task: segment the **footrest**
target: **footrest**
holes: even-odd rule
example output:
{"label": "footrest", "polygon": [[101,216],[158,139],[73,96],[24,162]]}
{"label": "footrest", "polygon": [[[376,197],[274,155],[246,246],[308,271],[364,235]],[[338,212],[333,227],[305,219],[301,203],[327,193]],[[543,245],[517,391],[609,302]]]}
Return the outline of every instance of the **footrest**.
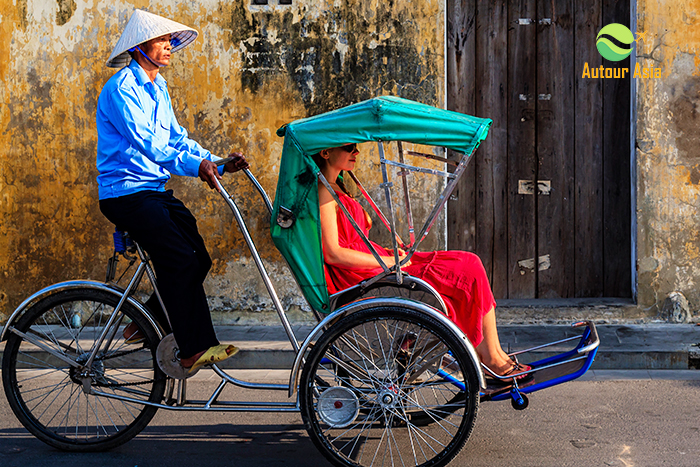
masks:
{"label": "footrest", "polygon": [[[520,393],[530,393],[576,379],[585,374],[593,363],[599,344],[599,338],[593,322],[587,321],[573,324],[572,327],[581,327],[586,326],[581,336],[577,336],[514,353],[510,356],[523,356],[530,352],[544,348],[561,344],[567,341],[572,341],[578,339],[578,343],[574,349],[555,356],[532,362],[526,362],[533,368],[527,373],[533,376],[522,383],[517,383],[517,388]],[[516,385],[501,385],[489,386],[480,392],[482,400],[503,400],[512,398],[510,392]]]}

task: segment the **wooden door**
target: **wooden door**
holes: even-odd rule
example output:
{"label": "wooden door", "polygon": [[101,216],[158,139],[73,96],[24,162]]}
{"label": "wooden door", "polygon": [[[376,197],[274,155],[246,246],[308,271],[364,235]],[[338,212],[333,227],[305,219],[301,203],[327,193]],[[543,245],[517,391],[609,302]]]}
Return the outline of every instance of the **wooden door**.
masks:
{"label": "wooden door", "polygon": [[629,67],[629,59],[615,64],[602,59],[595,47],[596,34],[603,25],[615,22],[629,24],[629,1],[595,0],[523,0],[504,3],[481,0],[451,0],[448,5],[448,108],[495,120],[488,138],[477,151],[467,173],[448,204],[448,248],[474,251],[482,258],[497,298],[631,297],[630,79],[581,79],[583,65]]}

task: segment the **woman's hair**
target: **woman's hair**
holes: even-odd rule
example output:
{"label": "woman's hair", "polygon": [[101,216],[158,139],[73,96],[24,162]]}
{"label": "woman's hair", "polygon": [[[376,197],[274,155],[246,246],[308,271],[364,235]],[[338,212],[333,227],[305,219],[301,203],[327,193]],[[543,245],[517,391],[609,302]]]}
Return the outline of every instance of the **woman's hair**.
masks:
{"label": "woman's hair", "polygon": [[[341,171],[336,181],[335,182],[341,189],[345,194],[352,198],[354,198],[352,194],[348,190],[344,183],[343,176],[343,171]],[[323,158],[320,153],[313,154],[311,157],[318,167],[321,169],[327,164],[327,160]]]}

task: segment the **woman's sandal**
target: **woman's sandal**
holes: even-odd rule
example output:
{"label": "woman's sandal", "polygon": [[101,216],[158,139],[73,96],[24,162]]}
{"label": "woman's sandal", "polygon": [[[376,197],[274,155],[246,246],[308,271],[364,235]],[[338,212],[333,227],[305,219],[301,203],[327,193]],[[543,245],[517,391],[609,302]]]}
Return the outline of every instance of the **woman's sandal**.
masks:
{"label": "woman's sandal", "polygon": [[[513,384],[513,378],[507,378],[510,375],[526,372],[532,370],[531,366],[518,363],[514,363],[514,365],[507,371],[501,375],[499,375],[505,379],[498,379],[485,373],[485,379],[488,385],[509,386]],[[515,379],[519,383],[523,383],[532,379],[533,375],[532,373],[516,376]]]}
{"label": "woman's sandal", "polygon": [[191,367],[183,366],[188,369],[188,373],[192,373],[204,365],[216,363],[220,362],[238,353],[239,349],[233,345],[222,344],[211,347],[201,354],[197,360],[193,363]]}

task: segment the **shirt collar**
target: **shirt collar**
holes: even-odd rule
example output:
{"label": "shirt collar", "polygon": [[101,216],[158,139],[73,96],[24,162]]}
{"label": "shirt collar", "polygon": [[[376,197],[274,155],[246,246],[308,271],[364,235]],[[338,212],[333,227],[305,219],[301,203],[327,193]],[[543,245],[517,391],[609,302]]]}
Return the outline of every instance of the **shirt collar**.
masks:
{"label": "shirt collar", "polygon": [[[132,71],[139,85],[143,86],[151,82],[148,76],[140,65],[136,60],[132,59],[128,66]],[[160,88],[165,88],[167,84],[166,80],[158,73],[153,83]]]}

